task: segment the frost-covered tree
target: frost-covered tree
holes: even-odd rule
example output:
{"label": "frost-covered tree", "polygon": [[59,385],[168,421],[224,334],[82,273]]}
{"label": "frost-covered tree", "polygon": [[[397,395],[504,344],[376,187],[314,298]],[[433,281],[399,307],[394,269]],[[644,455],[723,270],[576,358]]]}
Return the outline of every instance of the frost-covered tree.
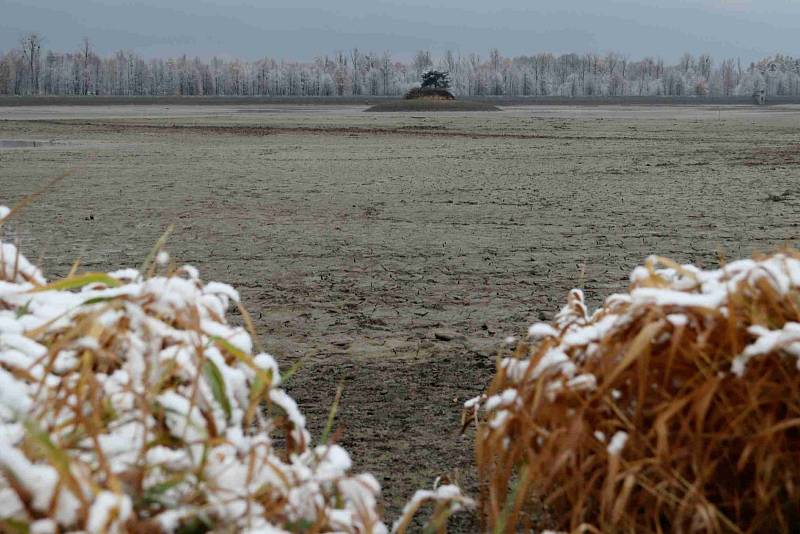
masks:
{"label": "frost-covered tree", "polygon": [[27,69],[29,88],[31,94],[39,94],[39,77],[41,66],[41,56],[42,38],[37,32],[31,32],[20,38],[20,44]]}
{"label": "frost-covered tree", "polygon": [[424,50],[419,50],[415,55],[412,64],[417,76],[421,76],[423,72],[432,67],[433,63],[431,57],[430,51]]}
{"label": "frost-covered tree", "polygon": [[595,96],[663,95],[668,96],[750,96],[753,91],[764,89],[768,96],[783,95],[800,96],[800,59],[778,54],[743,67],[738,60],[727,58],[716,61],[707,54],[696,56],[685,54],[672,66],[659,58],[630,59],[622,54],[561,54],[542,53],[506,58],[495,48],[483,57],[477,54],[461,55],[448,50],[439,58],[424,50],[418,51],[409,62],[396,61],[389,52],[378,54],[357,49],[316,58],[308,62],[291,62],[265,58],[253,61],[218,57],[207,60],[187,56],[146,59],[131,51],[122,51],[103,57],[99,56],[87,37],[73,53],[44,49],[42,36],[32,32],[22,38],[18,47],[0,52],[0,94],[27,95],[37,94],[70,95],[225,95],[304,96],[401,95],[419,82],[422,73],[431,69],[449,73],[449,88],[454,95]]}

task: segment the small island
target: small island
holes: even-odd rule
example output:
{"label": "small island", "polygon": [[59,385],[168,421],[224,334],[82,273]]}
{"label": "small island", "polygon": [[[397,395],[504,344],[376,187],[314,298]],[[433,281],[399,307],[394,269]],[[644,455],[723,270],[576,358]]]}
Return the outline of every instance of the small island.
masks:
{"label": "small island", "polygon": [[448,72],[430,69],[422,73],[420,86],[411,88],[405,95],[402,100],[393,100],[380,103],[370,107],[365,111],[374,112],[464,111],[500,111],[497,107],[490,103],[478,101],[460,101],[449,91],[450,81]]}

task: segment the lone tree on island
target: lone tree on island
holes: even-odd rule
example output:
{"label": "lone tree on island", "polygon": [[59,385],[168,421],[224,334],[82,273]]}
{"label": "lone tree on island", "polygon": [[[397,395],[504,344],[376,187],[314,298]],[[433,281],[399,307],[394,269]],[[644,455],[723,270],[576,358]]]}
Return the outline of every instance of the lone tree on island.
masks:
{"label": "lone tree on island", "polygon": [[421,74],[422,79],[421,86],[410,89],[405,96],[406,99],[416,99],[420,98],[438,100],[453,100],[456,98],[446,89],[450,86],[449,73],[445,71],[440,71],[432,69],[428,69]]}
{"label": "lone tree on island", "polygon": [[435,88],[446,89],[450,87],[449,72],[430,69],[422,73],[422,79],[421,88]]}

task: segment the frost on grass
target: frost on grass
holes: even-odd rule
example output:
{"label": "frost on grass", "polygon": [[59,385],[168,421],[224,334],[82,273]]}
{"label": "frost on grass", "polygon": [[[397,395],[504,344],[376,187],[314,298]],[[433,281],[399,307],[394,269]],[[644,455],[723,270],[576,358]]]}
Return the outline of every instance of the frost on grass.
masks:
{"label": "frost on grass", "polygon": [[580,290],[573,290],[552,324],[534,324],[511,356],[501,360],[489,391],[465,403],[465,422],[478,421],[477,461],[484,492],[480,503],[489,526],[516,530],[529,528],[542,499],[552,514],[550,527],[571,531],[588,524],[602,531],[798,531],[800,521],[797,511],[800,500],[800,326],[800,253],[788,252],[733,262],[712,271],[653,257],[632,272],[630,291],[608,297],[602,307],[590,314]]}
{"label": "frost on grass", "polygon": [[[433,517],[447,518],[452,514],[462,510],[472,508],[474,504],[472,500],[463,496],[459,488],[452,484],[435,485],[433,490],[417,490],[410,500],[404,507],[400,517],[393,525],[392,531],[396,532],[405,530],[420,507],[427,503],[431,503],[435,506]],[[431,524],[437,523],[434,519]]]}
{"label": "frost on grass", "polygon": [[168,256],[159,254],[153,267],[165,273],[147,277],[130,268],[107,273],[86,273],[48,284],[40,271],[8,243],[0,245],[0,529],[36,532],[162,532],[219,530],[258,533],[293,531],[379,533],[388,531],[380,518],[380,486],[371,474],[351,474],[351,456],[337,444],[313,444],[303,416],[293,399],[281,389],[277,363],[269,353],[253,353],[253,341],[247,331],[226,322],[227,307],[240,299],[237,291],[223,283],[203,283],[192,266],[167,272]]}

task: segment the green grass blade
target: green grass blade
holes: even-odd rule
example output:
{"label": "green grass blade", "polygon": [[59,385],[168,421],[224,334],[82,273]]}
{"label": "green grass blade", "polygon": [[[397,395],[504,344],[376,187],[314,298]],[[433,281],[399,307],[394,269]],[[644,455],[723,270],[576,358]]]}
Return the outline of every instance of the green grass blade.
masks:
{"label": "green grass blade", "polygon": [[329,438],[332,431],[340,400],[343,389],[341,383],[337,388],[337,390],[334,401],[329,412],[329,413],[325,428],[320,438],[320,444],[327,444]]}
{"label": "green grass blade", "polygon": [[69,458],[66,452],[53,442],[48,433],[41,429],[35,422],[28,420],[24,424],[27,435],[31,440],[41,451],[50,463],[58,472],[61,479],[73,493],[77,497],[82,499],[83,495],[82,491],[71,471]]}
{"label": "green grass blade", "polygon": [[226,391],[226,386],[222,375],[217,366],[213,361],[206,359],[204,366],[204,374],[211,387],[212,393],[215,399],[222,408],[225,413],[227,421],[231,419],[231,406]]}
{"label": "green grass blade", "polygon": [[294,375],[302,366],[305,360],[305,355],[295,362],[281,377],[281,383],[285,386]]}
{"label": "green grass blade", "polygon": [[10,534],[28,534],[30,531],[28,524],[22,521],[17,520],[9,518],[0,520],[0,532],[6,532]]}
{"label": "green grass blade", "polygon": [[158,253],[163,247],[174,229],[174,224],[170,224],[167,229],[157,241],[146,257],[140,269],[143,276],[145,276],[153,263]]}
{"label": "green grass blade", "polygon": [[32,292],[38,292],[52,290],[56,290],[60,291],[67,290],[78,289],[90,284],[99,283],[111,287],[118,287],[120,282],[105,273],[95,272],[90,272],[60,280],[32,290]]}

